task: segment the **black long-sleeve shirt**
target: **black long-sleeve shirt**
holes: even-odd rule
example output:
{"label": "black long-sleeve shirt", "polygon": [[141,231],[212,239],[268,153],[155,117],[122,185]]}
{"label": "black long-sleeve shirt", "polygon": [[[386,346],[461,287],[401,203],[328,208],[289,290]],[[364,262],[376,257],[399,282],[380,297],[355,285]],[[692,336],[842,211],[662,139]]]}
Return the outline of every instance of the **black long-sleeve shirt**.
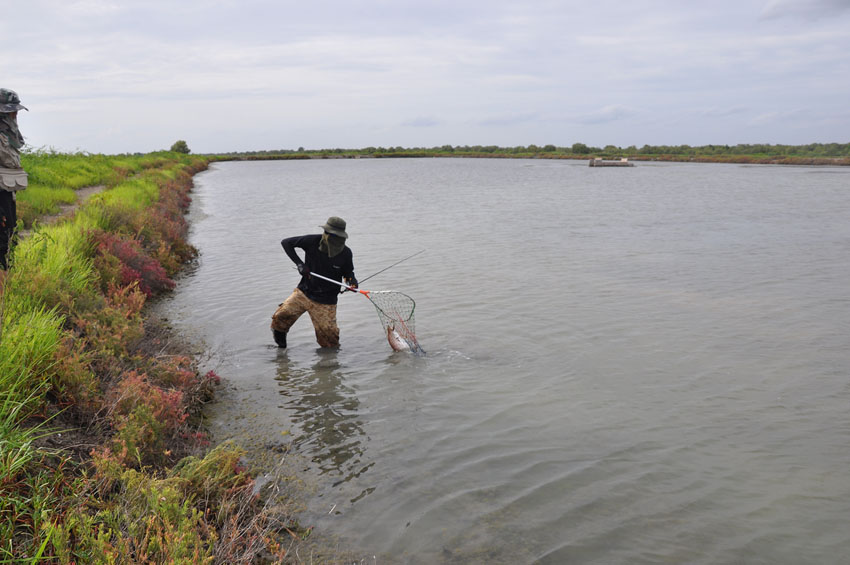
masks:
{"label": "black long-sleeve shirt", "polygon": [[[331,257],[319,250],[322,235],[317,234],[286,238],[281,241],[283,249],[293,262],[297,265],[303,262],[309,271],[341,282],[343,278],[354,278],[353,256],[352,251],[346,246],[337,256]],[[302,277],[298,287],[310,299],[323,304],[336,304],[341,287],[327,281],[314,277]],[[304,250],[304,261],[299,257],[295,250],[297,248]]]}

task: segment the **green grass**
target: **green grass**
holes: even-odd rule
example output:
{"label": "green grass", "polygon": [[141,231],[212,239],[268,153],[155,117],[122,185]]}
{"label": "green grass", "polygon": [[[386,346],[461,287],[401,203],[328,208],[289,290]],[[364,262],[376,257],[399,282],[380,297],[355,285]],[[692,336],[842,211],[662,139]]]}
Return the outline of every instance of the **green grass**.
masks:
{"label": "green grass", "polygon": [[65,187],[51,187],[34,183],[30,183],[29,187],[18,195],[18,217],[26,227],[30,227],[38,217],[57,212],[61,204],[69,204],[75,202],[76,194],[73,189]]}
{"label": "green grass", "polygon": [[[35,464],[43,457],[33,446],[33,441],[42,431],[38,428],[21,428],[20,424],[42,405],[49,385],[42,375],[50,373],[60,332],[60,320],[52,312],[30,308],[26,301],[15,298],[13,291],[4,294],[2,329],[0,340],[0,540],[7,544],[21,534],[18,526],[21,522],[35,524],[39,516],[50,511],[49,490],[43,481],[43,473]],[[11,550],[4,545],[0,549],[0,559],[11,554]]]}
{"label": "green grass", "polygon": [[29,228],[40,216],[56,213],[60,205],[73,203],[77,200],[76,191],[86,187],[99,186],[113,187],[122,183],[125,179],[139,174],[146,170],[177,162],[177,167],[185,163],[187,157],[177,157],[173,154],[163,152],[145,155],[122,155],[114,156],[82,153],[66,154],[49,151],[35,151],[22,154],[22,167],[27,171],[29,179],[29,188],[18,193],[18,215],[24,226]]}

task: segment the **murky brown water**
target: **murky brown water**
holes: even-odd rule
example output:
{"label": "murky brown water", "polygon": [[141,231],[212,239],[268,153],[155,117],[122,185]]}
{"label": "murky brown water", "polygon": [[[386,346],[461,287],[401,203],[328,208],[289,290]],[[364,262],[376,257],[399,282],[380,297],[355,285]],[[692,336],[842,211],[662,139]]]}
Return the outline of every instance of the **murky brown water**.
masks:
{"label": "murky brown water", "polygon": [[[582,162],[424,159],[221,163],[196,178],[192,242],[203,251],[199,265],[165,306],[174,322],[207,341],[228,384],[210,413],[219,440],[231,437],[270,450],[293,442],[317,490],[302,521],[339,536],[344,547],[412,563],[843,563],[850,545],[850,169],[643,163],[628,169],[593,169]],[[343,346],[338,352],[318,351],[306,316],[293,328],[286,354],[272,347],[268,317],[298,281],[278,242],[282,237],[314,232],[329,214],[347,219],[358,275],[362,278],[422,248],[426,252],[370,280],[365,288],[402,290],[417,299],[417,334],[428,355],[422,359],[391,351],[370,302],[359,296],[342,296],[339,312]]]}

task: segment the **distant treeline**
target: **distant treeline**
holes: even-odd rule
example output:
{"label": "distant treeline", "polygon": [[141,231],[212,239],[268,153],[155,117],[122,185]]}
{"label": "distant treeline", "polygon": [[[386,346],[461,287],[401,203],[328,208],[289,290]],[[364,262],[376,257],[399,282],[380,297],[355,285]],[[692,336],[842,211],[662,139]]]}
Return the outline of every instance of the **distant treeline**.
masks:
{"label": "distant treeline", "polygon": [[815,143],[803,145],[740,144],[736,145],[672,146],[656,146],[650,145],[621,147],[610,145],[595,147],[580,143],[575,143],[569,147],[531,145],[510,147],[470,145],[458,146],[446,145],[429,148],[379,147],[368,147],[360,149],[335,148],[331,149],[283,149],[217,154],[224,159],[288,159],[381,157],[496,157],[570,159],[607,158],[627,157],[636,160],[775,163],[788,164],[833,164],[850,165],[850,143]]}

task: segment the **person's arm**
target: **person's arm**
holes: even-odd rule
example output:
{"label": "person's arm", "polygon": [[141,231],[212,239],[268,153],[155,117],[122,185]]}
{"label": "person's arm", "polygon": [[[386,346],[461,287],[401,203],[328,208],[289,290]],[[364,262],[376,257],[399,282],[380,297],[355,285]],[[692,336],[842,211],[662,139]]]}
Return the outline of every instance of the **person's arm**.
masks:
{"label": "person's arm", "polygon": [[343,274],[343,279],[350,287],[354,288],[358,288],[359,285],[354,273],[353,260],[353,253],[348,262],[346,270]]}
{"label": "person's arm", "polygon": [[299,273],[306,278],[309,274],[309,270],[304,261],[298,255],[295,250],[295,248],[300,248],[305,250],[305,259],[306,257],[306,249],[303,244],[303,238],[306,236],[296,236],[294,237],[286,238],[281,241],[281,244],[285,252],[297,267]]}
{"label": "person's arm", "polygon": [[296,247],[300,247],[299,241],[302,237],[295,236],[297,237],[284,238],[281,242],[283,249],[287,255],[293,262],[297,266],[304,264],[304,262],[298,255],[295,250]]}

